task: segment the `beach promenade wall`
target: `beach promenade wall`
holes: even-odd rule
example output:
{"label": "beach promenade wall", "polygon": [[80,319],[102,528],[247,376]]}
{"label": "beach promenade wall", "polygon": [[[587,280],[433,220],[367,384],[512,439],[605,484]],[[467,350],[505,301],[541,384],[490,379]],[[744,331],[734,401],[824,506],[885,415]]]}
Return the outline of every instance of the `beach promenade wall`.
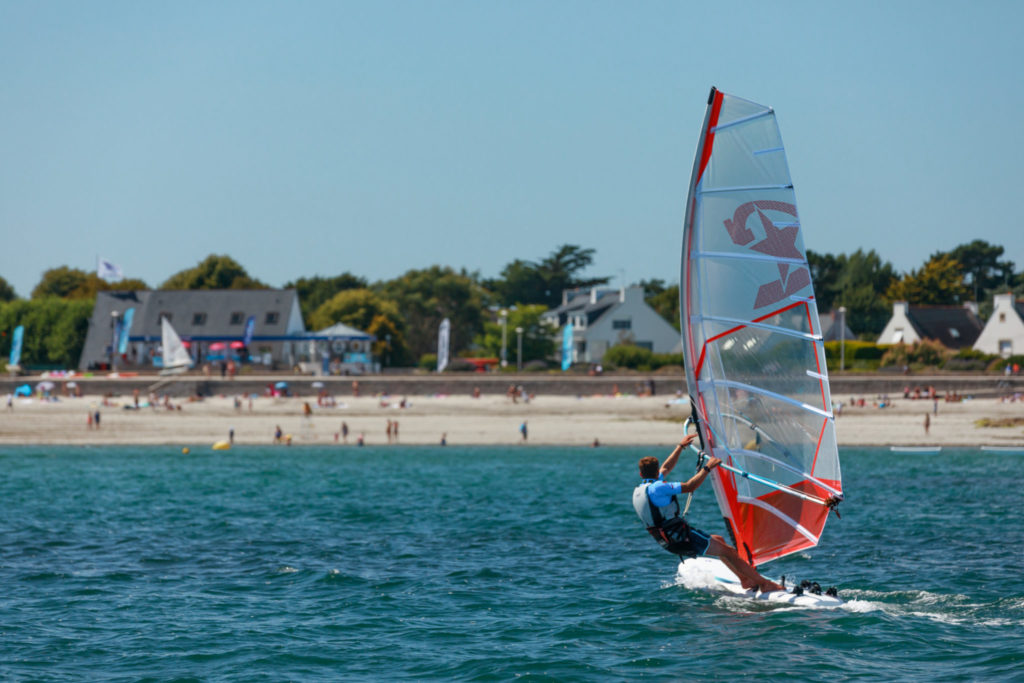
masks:
{"label": "beach promenade wall", "polygon": [[[200,394],[204,396],[262,394],[278,382],[286,382],[292,395],[316,397],[321,388],[312,384],[322,383],[327,392],[339,398],[353,395],[353,381],[357,381],[361,396],[384,394],[393,396],[470,395],[476,387],[484,395],[505,394],[510,385],[522,385],[530,394],[572,396],[610,395],[616,391],[634,395],[647,389],[652,382],[656,396],[671,397],[685,389],[685,378],[673,375],[610,374],[595,376],[540,374],[475,374],[409,374],[327,377],[291,375],[241,375],[233,379],[189,375],[167,378],[156,376],[71,378],[85,395],[130,395],[137,389],[144,398],[151,392],[178,397]],[[905,388],[934,386],[941,396],[952,391],[962,396],[993,397],[1024,391],[1024,377],[966,374],[954,375],[863,375],[831,376],[833,400],[847,402],[852,397],[871,399],[879,395],[902,396]],[[26,382],[33,387],[40,381],[48,379],[57,385],[55,393],[61,394],[63,379],[24,376],[0,379],[0,394],[5,395]]]}

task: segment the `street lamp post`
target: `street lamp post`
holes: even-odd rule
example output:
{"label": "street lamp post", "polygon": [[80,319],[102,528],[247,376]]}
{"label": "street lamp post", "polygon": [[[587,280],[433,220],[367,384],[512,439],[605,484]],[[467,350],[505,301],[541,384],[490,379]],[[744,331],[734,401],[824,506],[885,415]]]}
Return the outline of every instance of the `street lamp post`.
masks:
{"label": "street lamp post", "polygon": [[521,372],[522,368],[522,335],[524,331],[522,327],[516,327],[515,330],[517,334],[517,372]]}
{"label": "street lamp post", "polygon": [[500,360],[500,366],[503,368],[507,367],[507,355],[506,351],[507,341],[507,329],[508,309],[501,309],[499,313],[501,319],[502,327],[501,355]]}
{"label": "street lamp post", "polygon": [[845,315],[847,309],[842,305],[838,310],[840,314],[840,331],[841,353],[841,361],[840,368],[841,372],[845,372]]}

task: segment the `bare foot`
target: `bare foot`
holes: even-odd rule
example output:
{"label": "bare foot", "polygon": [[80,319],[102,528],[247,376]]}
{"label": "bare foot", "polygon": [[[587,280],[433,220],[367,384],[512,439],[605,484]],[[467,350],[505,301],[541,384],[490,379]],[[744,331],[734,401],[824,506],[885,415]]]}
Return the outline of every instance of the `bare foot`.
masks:
{"label": "bare foot", "polygon": [[764,580],[760,585],[761,592],[766,592],[781,591],[785,589],[777,583],[768,580]]}

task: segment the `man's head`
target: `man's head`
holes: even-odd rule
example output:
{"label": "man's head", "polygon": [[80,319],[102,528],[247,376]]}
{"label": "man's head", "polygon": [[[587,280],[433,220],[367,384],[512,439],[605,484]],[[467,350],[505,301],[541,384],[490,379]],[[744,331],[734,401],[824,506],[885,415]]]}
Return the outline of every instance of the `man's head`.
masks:
{"label": "man's head", "polygon": [[645,479],[656,479],[659,475],[659,470],[660,466],[659,461],[656,457],[648,456],[640,459],[638,464],[639,466],[641,477]]}

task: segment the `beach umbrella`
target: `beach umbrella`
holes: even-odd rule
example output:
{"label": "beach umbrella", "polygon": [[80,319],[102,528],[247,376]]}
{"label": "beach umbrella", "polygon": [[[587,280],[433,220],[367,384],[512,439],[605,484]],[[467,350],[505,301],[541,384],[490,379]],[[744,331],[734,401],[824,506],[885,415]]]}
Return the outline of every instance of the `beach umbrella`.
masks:
{"label": "beach umbrella", "polygon": [[319,381],[315,381],[310,385],[314,388],[322,388],[325,386],[323,382]]}
{"label": "beach umbrella", "polygon": [[230,348],[233,349],[240,349],[245,347],[245,344],[241,341],[236,341],[238,340],[230,342]]}
{"label": "beach umbrella", "polygon": [[14,392],[15,395],[30,396],[32,392],[30,385],[24,384],[15,389]]}
{"label": "beach umbrella", "polygon": [[36,386],[37,390],[42,391],[49,391],[55,388],[54,382],[50,381],[41,381]]}
{"label": "beach umbrella", "polygon": [[288,387],[288,386],[287,382],[282,381],[278,381],[274,386],[275,388],[280,389],[284,389]]}
{"label": "beach umbrella", "polygon": [[69,388],[75,388],[78,386],[76,382],[72,381],[71,382],[67,382],[66,386]]}
{"label": "beach umbrella", "polygon": [[215,351],[222,350],[226,348],[225,344],[221,342],[215,342],[209,345],[209,351]]}

